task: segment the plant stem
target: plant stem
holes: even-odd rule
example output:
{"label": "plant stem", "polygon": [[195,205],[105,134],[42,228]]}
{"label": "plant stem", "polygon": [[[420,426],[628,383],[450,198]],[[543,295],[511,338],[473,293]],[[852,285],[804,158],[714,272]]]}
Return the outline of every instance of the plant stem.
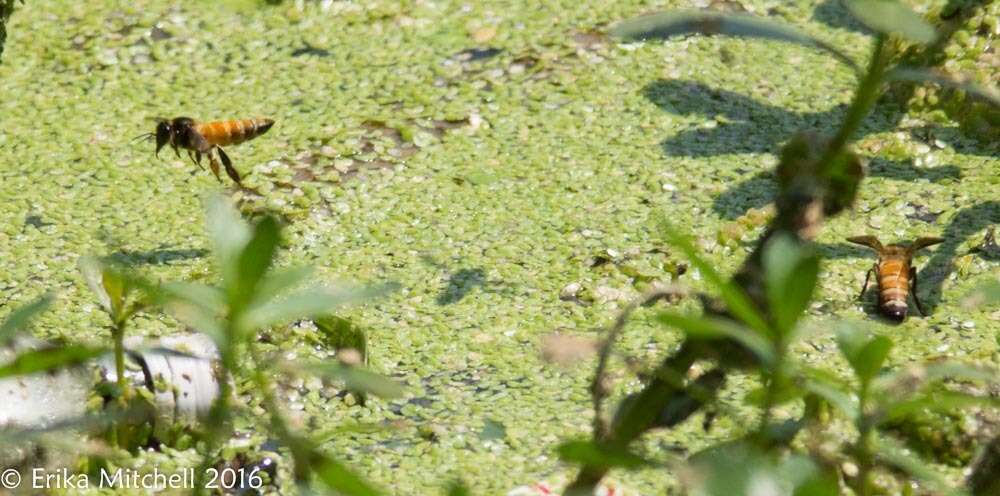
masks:
{"label": "plant stem", "polygon": [[868,496],[871,491],[870,477],[873,461],[873,456],[871,447],[872,433],[872,424],[871,420],[865,413],[868,401],[869,388],[867,383],[863,383],[859,392],[859,435],[857,451],[859,490],[859,496]]}
{"label": "plant stem", "polygon": [[[611,448],[626,449],[628,445],[651,427],[659,414],[675,395],[683,391],[683,387],[664,378],[683,377],[700,355],[690,342],[685,342],[677,352],[662,363],[653,375],[653,380],[641,391],[635,395],[628,406],[620,405],[615,424],[609,430],[606,439],[598,440]],[[565,489],[565,495],[592,495],[595,487],[608,471],[609,467],[598,465],[585,464],[580,469],[575,478]]]}
{"label": "plant stem", "polygon": [[778,400],[780,389],[784,383],[784,358],[787,348],[780,336],[775,344],[776,352],[775,362],[769,373],[766,371],[762,372],[766,386],[762,414],[758,430],[757,437],[761,447],[767,447],[772,445],[769,428],[773,417],[773,410]]}
{"label": "plant stem", "polygon": [[835,158],[851,139],[873,107],[879,96],[889,56],[888,50],[886,50],[886,36],[880,34],[876,39],[873,53],[866,73],[859,86],[842,124],[836,135],[832,138],[820,163],[822,167],[829,167]]}
{"label": "plant stem", "polygon": [[[116,375],[116,382],[118,390],[118,395],[116,399],[121,411],[124,412],[128,407],[128,397],[127,395],[128,387],[125,375],[125,354],[124,345],[125,323],[123,320],[115,323],[112,329],[112,335],[114,343],[114,352]],[[111,433],[113,445],[123,448],[128,448],[124,422],[127,421],[123,418],[116,421]]]}
{"label": "plant stem", "polygon": [[[258,366],[253,376],[255,384],[262,393],[263,404],[270,416],[269,421],[272,432],[287,445],[292,455],[294,465],[293,472],[298,482],[304,482],[309,476],[312,471],[311,450],[304,447],[301,439],[289,427],[275,396],[274,385],[262,367]],[[264,363],[255,349],[251,344],[248,351],[256,364]]]}
{"label": "plant stem", "polygon": [[[229,414],[230,407],[229,400],[233,393],[233,388],[230,382],[232,375],[231,371],[236,370],[237,357],[236,344],[230,342],[221,344],[219,349],[221,369],[219,380],[219,394],[213,403],[207,418],[205,445],[201,464],[195,474],[194,489],[194,494],[203,494],[205,473],[212,463],[215,451],[221,446],[223,439],[229,437]],[[233,329],[227,329],[226,336],[233,336]]]}
{"label": "plant stem", "polygon": [[679,294],[679,289],[670,287],[653,289],[639,298],[632,301],[619,313],[613,326],[605,332],[606,336],[599,349],[598,360],[595,374],[591,384],[590,390],[592,398],[592,407],[594,411],[593,430],[593,435],[596,440],[603,439],[608,435],[609,423],[603,412],[603,401],[607,395],[605,389],[606,371],[610,356],[616,340],[623,331],[632,313],[640,307],[669,296]]}

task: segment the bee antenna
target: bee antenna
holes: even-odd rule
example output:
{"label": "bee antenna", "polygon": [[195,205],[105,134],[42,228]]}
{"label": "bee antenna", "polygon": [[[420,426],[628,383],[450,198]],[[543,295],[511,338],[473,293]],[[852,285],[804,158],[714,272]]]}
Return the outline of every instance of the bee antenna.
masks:
{"label": "bee antenna", "polygon": [[133,142],[137,141],[141,139],[146,139],[154,137],[156,135],[153,133],[144,133],[132,139],[131,142]]}

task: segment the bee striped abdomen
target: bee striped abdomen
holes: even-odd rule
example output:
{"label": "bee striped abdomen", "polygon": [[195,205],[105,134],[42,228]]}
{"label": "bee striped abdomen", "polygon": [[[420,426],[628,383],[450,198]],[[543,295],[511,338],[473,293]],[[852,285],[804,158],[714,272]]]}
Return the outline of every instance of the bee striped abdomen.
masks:
{"label": "bee striped abdomen", "polygon": [[271,119],[263,118],[219,121],[197,124],[196,131],[204,137],[210,144],[220,146],[236,145],[259,136],[269,130],[275,122]]}
{"label": "bee striped abdomen", "polygon": [[891,318],[901,320],[905,317],[908,307],[907,299],[910,287],[909,274],[909,265],[906,260],[890,258],[879,262],[878,268],[879,304],[885,315]]}

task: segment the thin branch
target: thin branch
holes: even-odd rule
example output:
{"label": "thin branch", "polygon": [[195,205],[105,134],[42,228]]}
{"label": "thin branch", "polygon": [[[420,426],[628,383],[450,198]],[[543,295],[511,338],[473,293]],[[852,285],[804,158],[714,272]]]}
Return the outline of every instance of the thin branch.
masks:
{"label": "thin branch", "polygon": [[590,388],[594,413],[594,421],[593,426],[595,439],[603,439],[607,436],[609,428],[609,422],[603,413],[603,402],[609,393],[609,389],[606,385],[607,378],[606,373],[608,364],[615,342],[626,326],[632,313],[642,306],[648,305],[661,299],[682,294],[683,290],[675,286],[654,288],[638,298],[631,301],[618,315],[612,327],[605,331],[606,336],[599,349],[597,367]]}

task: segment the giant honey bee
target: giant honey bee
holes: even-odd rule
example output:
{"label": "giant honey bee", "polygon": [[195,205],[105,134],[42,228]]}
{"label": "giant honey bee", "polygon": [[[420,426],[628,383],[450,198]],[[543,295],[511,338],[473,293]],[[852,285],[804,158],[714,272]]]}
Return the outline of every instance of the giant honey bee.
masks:
{"label": "giant honey bee", "polygon": [[867,273],[859,299],[863,296],[868,285],[870,276],[875,273],[879,290],[878,303],[879,310],[886,318],[899,323],[906,317],[908,310],[907,296],[912,295],[915,305],[921,315],[926,315],[920,303],[917,293],[917,273],[911,262],[915,253],[923,248],[943,242],[943,239],[934,237],[922,237],[909,244],[892,244],[883,246],[875,236],[858,236],[847,238],[847,241],[869,247],[877,253],[879,259]]}
{"label": "giant honey bee", "polygon": [[238,185],[242,187],[241,178],[222,146],[236,145],[262,135],[273,126],[274,121],[268,118],[216,121],[201,123],[187,117],[179,117],[172,119],[158,119],[155,132],[146,134],[139,137],[155,136],[156,142],[155,156],[165,146],[169,144],[180,159],[179,149],[185,149],[192,161],[202,169],[201,161],[202,155],[207,155],[212,172],[220,183],[219,164],[215,157],[216,152],[228,176]]}

